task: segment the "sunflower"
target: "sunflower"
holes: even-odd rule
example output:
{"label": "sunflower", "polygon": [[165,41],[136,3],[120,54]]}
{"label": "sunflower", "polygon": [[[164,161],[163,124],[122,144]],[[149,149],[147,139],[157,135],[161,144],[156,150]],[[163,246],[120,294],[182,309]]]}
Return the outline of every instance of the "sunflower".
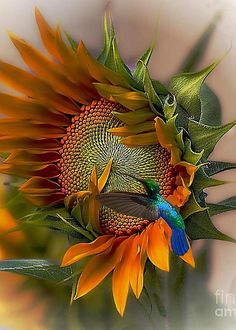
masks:
{"label": "sunflower", "polygon": [[[168,87],[151,78],[147,66],[154,47],[149,48],[139,60],[133,73],[124,63],[117,49],[116,38],[112,22],[105,17],[104,32],[104,47],[97,60],[89,52],[81,40],[78,44],[68,35],[69,44],[64,40],[58,26],[55,31],[48,24],[36,8],[36,19],[42,40],[51,57],[47,57],[11,32],[10,37],[31,72],[25,71],[14,66],[0,61],[0,81],[24,95],[19,97],[0,93],[1,111],[7,117],[0,120],[0,151],[9,153],[0,169],[2,173],[20,176],[27,179],[19,188],[27,200],[46,213],[58,215],[58,205],[64,205],[69,215],[69,221],[59,215],[60,219],[73,227],[77,234],[78,243],[70,247],[63,258],[62,266],[69,266],[87,258],[71,299],[77,299],[95,288],[112,271],[112,289],[117,310],[123,316],[130,286],[136,297],[140,296],[143,286],[143,275],[147,258],[160,270],[169,271],[170,241],[172,230],[162,218],[152,222],[146,219],[123,215],[98,204],[96,197],[100,192],[119,191],[144,193],[144,187],[131,176],[153,179],[159,184],[161,195],[180,212],[185,221],[187,233],[190,239],[202,238],[205,228],[208,238],[229,239],[217,231],[209,220],[209,212],[205,200],[204,188],[223,183],[208,176],[217,173],[216,165],[206,161],[217,142],[234,124],[208,126],[205,121],[206,107],[200,93],[203,88],[209,97],[210,90],[203,84],[208,74],[215,68],[217,62],[197,73],[181,73],[173,78]],[[190,244],[189,250],[180,258],[195,267]],[[206,219],[203,225],[196,222],[196,214]]]}

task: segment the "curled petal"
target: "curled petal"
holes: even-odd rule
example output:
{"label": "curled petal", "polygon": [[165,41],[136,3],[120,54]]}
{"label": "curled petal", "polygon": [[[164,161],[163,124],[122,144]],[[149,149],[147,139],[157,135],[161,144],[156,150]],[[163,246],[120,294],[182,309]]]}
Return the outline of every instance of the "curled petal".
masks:
{"label": "curled petal", "polygon": [[59,192],[49,192],[51,193],[37,194],[24,194],[24,196],[29,202],[37,207],[46,207],[56,205],[63,202],[65,196],[63,193]]}
{"label": "curled petal", "polygon": [[7,164],[26,165],[36,165],[54,163],[59,161],[61,157],[59,153],[55,151],[38,151],[24,150],[20,150],[12,153],[8,156],[8,158],[3,162]]}
{"label": "curled petal", "polygon": [[113,242],[115,238],[113,236],[109,235],[103,235],[105,236],[100,236],[96,239],[90,243],[81,243],[74,245],[68,249],[66,253],[63,258],[62,265],[63,267],[66,266],[70,265],[88,256],[89,256],[100,253],[104,251],[110,247]]}
{"label": "curled petal", "polygon": [[0,172],[6,174],[10,175],[14,175],[28,178],[34,176],[40,176],[48,178],[54,178],[58,176],[60,172],[59,171],[57,166],[53,164],[39,165],[23,165],[7,164],[3,164],[1,165],[0,166]]}
{"label": "curled petal", "polygon": [[60,185],[55,182],[42,177],[36,177],[37,176],[30,178],[30,179],[20,186],[20,190],[27,194],[36,194],[51,193],[54,191],[59,191],[60,189]]}

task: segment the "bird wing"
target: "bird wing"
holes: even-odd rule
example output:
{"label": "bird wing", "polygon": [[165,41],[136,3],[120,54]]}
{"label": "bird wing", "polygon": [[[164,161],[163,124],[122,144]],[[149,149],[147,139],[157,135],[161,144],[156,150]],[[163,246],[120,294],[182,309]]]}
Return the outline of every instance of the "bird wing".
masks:
{"label": "bird wing", "polygon": [[152,221],[159,219],[159,211],[157,207],[150,201],[146,195],[132,193],[122,192],[110,192],[108,193],[102,193],[96,196],[97,200],[103,205],[117,212],[122,214],[146,219]]}

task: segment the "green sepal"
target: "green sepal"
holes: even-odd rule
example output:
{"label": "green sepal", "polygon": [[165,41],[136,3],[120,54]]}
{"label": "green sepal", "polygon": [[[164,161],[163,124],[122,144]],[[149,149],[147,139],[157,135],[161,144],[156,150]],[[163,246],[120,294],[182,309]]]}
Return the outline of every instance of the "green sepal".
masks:
{"label": "green sepal", "polygon": [[190,139],[186,138],[185,143],[185,150],[182,157],[184,158],[182,159],[194,165],[198,163],[202,157],[204,151],[198,152],[193,151],[192,148]]}
{"label": "green sepal", "polygon": [[136,81],[141,89],[143,88],[143,78],[146,71],[146,68],[149,63],[151,57],[153,52],[153,46],[150,46],[140,58],[137,62],[136,67],[133,73],[133,76]]}
{"label": "green sepal", "polygon": [[211,176],[226,170],[235,169],[236,167],[236,163],[225,162],[217,161],[208,161],[204,168],[205,173],[209,176]]}
{"label": "green sepal", "polygon": [[69,34],[65,32],[67,40],[69,41],[70,45],[73,50],[73,51],[77,51],[78,45],[78,44]]}
{"label": "green sepal", "polygon": [[206,188],[220,185],[225,184],[225,181],[215,179],[208,177],[202,167],[200,167],[197,171],[195,175],[195,178],[191,187],[194,191],[196,194],[197,197],[201,191]]}
{"label": "green sepal", "polygon": [[225,212],[229,211],[236,210],[236,196],[233,196],[216,204],[212,204],[210,203],[206,206],[208,206],[210,215],[212,216]]}
{"label": "green sepal", "polygon": [[232,242],[236,242],[234,239],[220,232],[213,224],[210,218],[209,214],[207,210],[200,212],[191,215],[187,218],[185,222],[186,226],[186,232],[189,237],[193,240],[204,239],[214,239],[227,241]]}
{"label": "green sepal", "polygon": [[176,99],[174,95],[169,94],[165,99],[164,103],[164,107],[163,108],[164,114],[166,119],[170,119],[175,113],[177,105]]}
{"label": "green sepal", "polygon": [[210,73],[217,65],[219,61],[212,64],[206,68],[198,72],[192,73],[182,73],[173,77],[170,82],[170,90],[175,96],[177,101],[187,112],[190,118],[194,118],[195,120],[199,120],[201,115],[201,111],[200,90],[202,85],[206,78]]}
{"label": "green sepal", "polygon": [[72,275],[72,271],[71,267],[59,267],[61,266],[49,260],[35,259],[12,259],[0,261],[0,271],[4,271],[19,274],[38,278],[39,279],[48,280],[56,282],[60,282],[63,281]]}
{"label": "green sepal", "polygon": [[180,72],[189,72],[193,71],[201,60],[203,56],[204,55],[209,42],[215,29],[217,23],[220,17],[219,13],[217,13],[211,22],[204,31],[199,38],[192,48],[190,52],[184,60],[181,66]]}
{"label": "green sepal", "polygon": [[186,204],[182,207],[181,206],[180,212],[184,220],[190,216],[191,215],[195,213],[201,212],[207,209],[208,208],[200,206],[195,197],[193,193],[192,193],[189,199]]}
{"label": "green sepal", "polygon": [[200,152],[204,149],[203,155],[203,159],[207,159],[207,157],[211,154],[215,147],[217,143],[230,129],[236,125],[236,121],[234,121],[225,125],[221,126],[210,126],[199,123],[193,120],[189,120],[188,131],[190,135],[191,139],[191,140],[196,151],[196,152]]}
{"label": "green sepal", "polygon": [[200,123],[208,125],[221,125],[221,105],[219,99],[213,91],[205,84],[203,84],[201,88],[200,94],[201,106],[201,112]]}

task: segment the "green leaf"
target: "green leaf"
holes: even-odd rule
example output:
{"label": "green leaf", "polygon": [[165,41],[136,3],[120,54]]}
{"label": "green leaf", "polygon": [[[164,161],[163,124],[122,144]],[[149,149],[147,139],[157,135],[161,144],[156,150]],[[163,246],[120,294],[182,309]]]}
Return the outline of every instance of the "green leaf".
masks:
{"label": "green leaf", "polygon": [[134,78],[137,82],[139,86],[139,87],[143,88],[143,78],[146,71],[146,68],[148,65],[153,52],[153,46],[150,46],[140,58],[137,63],[135,70],[133,73],[133,76]]}
{"label": "green leaf", "polygon": [[236,167],[236,163],[225,162],[217,161],[208,161],[204,168],[205,173],[209,176],[211,176],[226,170],[235,169]]}
{"label": "green leaf", "polygon": [[232,242],[236,242],[234,239],[220,232],[213,224],[207,211],[206,209],[205,211],[196,213],[192,215],[189,216],[186,220],[186,232],[189,237],[193,240],[202,239],[214,239],[227,241]]}
{"label": "green leaf", "polygon": [[211,154],[215,147],[217,143],[230,129],[236,125],[236,121],[234,121],[225,125],[221,126],[210,126],[199,123],[193,120],[190,120],[189,123],[188,130],[191,137],[191,140],[195,149],[195,151],[200,152],[204,149],[203,156],[204,160],[205,159]]}
{"label": "green leaf", "polygon": [[200,92],[201,108],[201,112],[200,123],[210,125],[221,125],[221,105],[219,99],[211,89],[205,84],[203,84]]}
{"label": "green leaf", "polygon": [[212,216],[225,212],[229,211],[236,210],[236,196],[234,196],[232,197],[227,199],[220,202],[216,204],[208,204],[210,215]]}
{"label": "green leaf", "polygon": [[209,42],[215,29],[217,23],[220,17],[219,13],[217,13],[217,14],[213,19],[212,21],[204,31],[190,52],[184,60],[182,65],[181,66],[180,72],[189,72],[193,71],[201,60],[203,56],[204,55]]}
{"label": "green leaf", "polygon": [[193,164],[197,164],[200,160],[201,159],[203,154],[203,150],[200,152],[196,152],[192,150],[191,143],[190,139],[186,138],[185,145],[185,151],[183,155],[183,160],[184,160]]}
{"label": "green leaf", "polygon": [[170,82],[170,88],[171,92],[175,95],[177,101],[187,112],[190,117],[196,119],[194,120],[199,120],[201,115],[201,111],[200,92],[201,87],[206,78],[210,73],[217,65],[219,61],[217,61],[206,68],[198,72],[192,73],[182,73],[173,77]]}
{"label": "green leaf", "polygon": [[182,207],[180,212],[184,220],[190,216],[191,215],[195,213],[204,211],[207,208],[205,207],[201,207],[196,200],[196,199],[193,193],[192,193],[189,199],[186,204]]}
{"label": "green leaf", "polygon": [[182,128],[179,133],[175,136],[176,142],[177,140],[178,145],[182,151],[183,151],[185,147],[184,138],[183,139],[184,132]]}
{"label": "green leaf", "polygon": [[75,51],[77,51],[78,45],[78,43],[67,33],[65,33],[68,41],[69,41],[71,48]]}
{"label": "green leaf", "polygon": [[58,282],[63,281],[72,275],[71,267],[59,267],[61,266],[49,260],[35,259],[12,259],[8,260],[0,261],[0,271],[15,273],[23,275],[35,277],[40,279],[53,281]]}
{"label": "green leaf", "polygon": [[170,119],[174,114],[176,110],[177,104],[176,99],[174,95],[169,94],[166,98],[164,103],[164,107],[163,109],[165,116],[166,119]]}

